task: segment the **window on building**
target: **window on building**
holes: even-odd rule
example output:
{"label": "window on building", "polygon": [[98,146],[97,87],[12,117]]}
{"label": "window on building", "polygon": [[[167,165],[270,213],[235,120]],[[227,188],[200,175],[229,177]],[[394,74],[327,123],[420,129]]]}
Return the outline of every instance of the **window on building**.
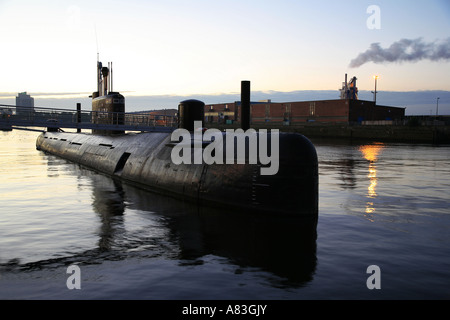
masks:
{"label": "window on building", "polygon": [[310,116],[314,116],[315,114],[315,102],[310,102]]}

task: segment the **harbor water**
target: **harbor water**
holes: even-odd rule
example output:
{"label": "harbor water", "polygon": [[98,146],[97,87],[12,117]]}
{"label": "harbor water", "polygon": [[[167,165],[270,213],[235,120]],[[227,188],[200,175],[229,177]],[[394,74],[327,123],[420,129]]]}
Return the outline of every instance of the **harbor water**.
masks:
{"label": "harbor water", "polygon": [[[262,217],[234,212],[225,208],[202,208],[141,189],[35,149],[36,132],[14,130],[0,133],[0,299],[65,299],[228,300],[391,299],[450,299],[450,145],[400,144],[376,142],[324,141],[314,140],[319,160],[319,219],[317,227],[293,219]],[[73,265],[79,268],[79,288],[70,287]]]}

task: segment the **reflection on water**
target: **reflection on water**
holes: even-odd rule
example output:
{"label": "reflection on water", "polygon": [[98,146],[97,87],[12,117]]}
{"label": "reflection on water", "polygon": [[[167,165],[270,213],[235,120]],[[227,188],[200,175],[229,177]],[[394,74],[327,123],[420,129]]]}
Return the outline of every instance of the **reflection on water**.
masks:
{"label": "reflection on water", "polygon": [[[112,180],[107,184],[102,184],[98,187],[93,188],[93,199],[92,206],[94,210],[99,216],[101,224],[100,230],[98,231],[99,235],[99,250],[104,251],[111,250],[117,226],[123,223],[123,215],[125,210],[124,197],[124,192],[121,184],[113,180]],[[99,176],[97,178],[93,178],[94,185],[99,185],[97,184],[108,178]]]}
{"label": "reflection on water", "polygon": [[[101,217],[102,225],[99,235],[100,239],[99,246],[100,250],[122,251],[127,248],[128,251],[139,250],[141,254],[148,254],[152,255],[156,252],[172,259],[180,260],[184,264],[197,263],[203,256],[212,255],[224,257],[234,264],[244,267],[255,267],[272,273],[284,280],[278,285],[289,286],[301,286],[310,281],[315,270],[316,260],[316,221],[293,218],[278,218],[251,215],[223,209],[200,207],[145,191],[98,174],[90,173],[93,178],[94,198],[93,205],[96,211]],[[146,222],[149,230],[141,230],[137,235],[127,231],[124,222],[128,210],[137,210],[146,218],[151,220]],[[84,174],[90,174],[87,169]]]}
{"label": "reflection on water", "polygon": [[378,156],[384,147],[384,144],[380,143],[365,145],[359,147],[359,150],[362,154],[365,159],[369,161],[369,166],[368,170],[369,172],[368,177],[370,181],[370,185],[368,187],[367,197],[368,197],[370,201],[367,201],[365,211],[365,213],[369,220],[374,221],[371,217],[375,210],[373,199],[377,197],[376,187],[378,182],[377,175],[377,168],[376,163],[378,159]]}
{"label": "reflection on water", "polygon": [[368,176],[370,180],[370,184],[368,188],[368,198],[375,198],[377,195],[376,191],[377,181],[377,171],[376,162],[378,159],[378,155],[384,147],[384,145],[380,143],[378,144],[368,145],[364,145],[359,147],[359,151],[363,154],[364,158],[369,161],[369,172]]}
{"label": "reflection on water", "polygon": [[[90,180],[92,210],[97,216],[97,221],[85,221],[86,225],[99,224],[94,235],[97,239],[95,248],[83,249],[62,258],[53,258],[19,265],[20,270],[37,270],[44,267],[51,268],[74,263],[81,265],[101,264],[104,260],[119,261],[134,257],[141,259],[163,258],[178,261],[181,267],[202,264],[203,257],[211,255],[227,259],[230,265],[236,265],[240,268],[254,268],[272,274],[266,280],[276,287],[300,287],[311,281],[316,267],[316,234],[317,221],[296,218],[260,216],[223,208],[200,207],[141,189],[73,164],[66,162],[64,169],[74,177],[84,177],[77,181],[86,186],[86,180]],[[54,158],[50,155],[49,162]]]}

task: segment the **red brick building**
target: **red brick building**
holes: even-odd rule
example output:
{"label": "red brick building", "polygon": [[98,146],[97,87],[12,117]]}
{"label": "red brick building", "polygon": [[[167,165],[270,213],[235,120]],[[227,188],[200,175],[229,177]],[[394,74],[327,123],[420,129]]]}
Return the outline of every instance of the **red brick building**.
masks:
{"label": "red brick building", "polygon": [[[270,101],[262,102],[252,102],[250,107],[251,113],[251,123],[255,124],[269,122],[275,124],[298,124],[310,122],[351,124],[352,123],[360,123],[364,121],[391,120],[401,120],[405,114],[405,108],[375,105],[375,103],[370,101],[346,99],[338,100],[326,100],[295,102],[275,103]],[[211,104],[205,105],[205,123],[231,123],[236,121],[240,122],[240,102],[220,104]]]}

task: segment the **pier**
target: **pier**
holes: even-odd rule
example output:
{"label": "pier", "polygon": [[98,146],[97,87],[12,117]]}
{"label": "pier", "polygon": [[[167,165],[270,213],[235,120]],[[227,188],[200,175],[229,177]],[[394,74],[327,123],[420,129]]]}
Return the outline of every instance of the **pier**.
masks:
{"label": "pier", "polygon": [[[0,130],[10,130],[14,129],[38,131],[61,131],[64,129],[77,129],[77,133],[83,130],[137,131],[144,132],[172,132],[177,126],[177,122],[176,117],[172,116],[141,112],[117,112],[95,111],[81,110],[79,103],[76,110],[54,108],[34,107],[34,109],[17,106],[6,105],[0,104]],[[41,130],[36,128],[47,128]]]}

